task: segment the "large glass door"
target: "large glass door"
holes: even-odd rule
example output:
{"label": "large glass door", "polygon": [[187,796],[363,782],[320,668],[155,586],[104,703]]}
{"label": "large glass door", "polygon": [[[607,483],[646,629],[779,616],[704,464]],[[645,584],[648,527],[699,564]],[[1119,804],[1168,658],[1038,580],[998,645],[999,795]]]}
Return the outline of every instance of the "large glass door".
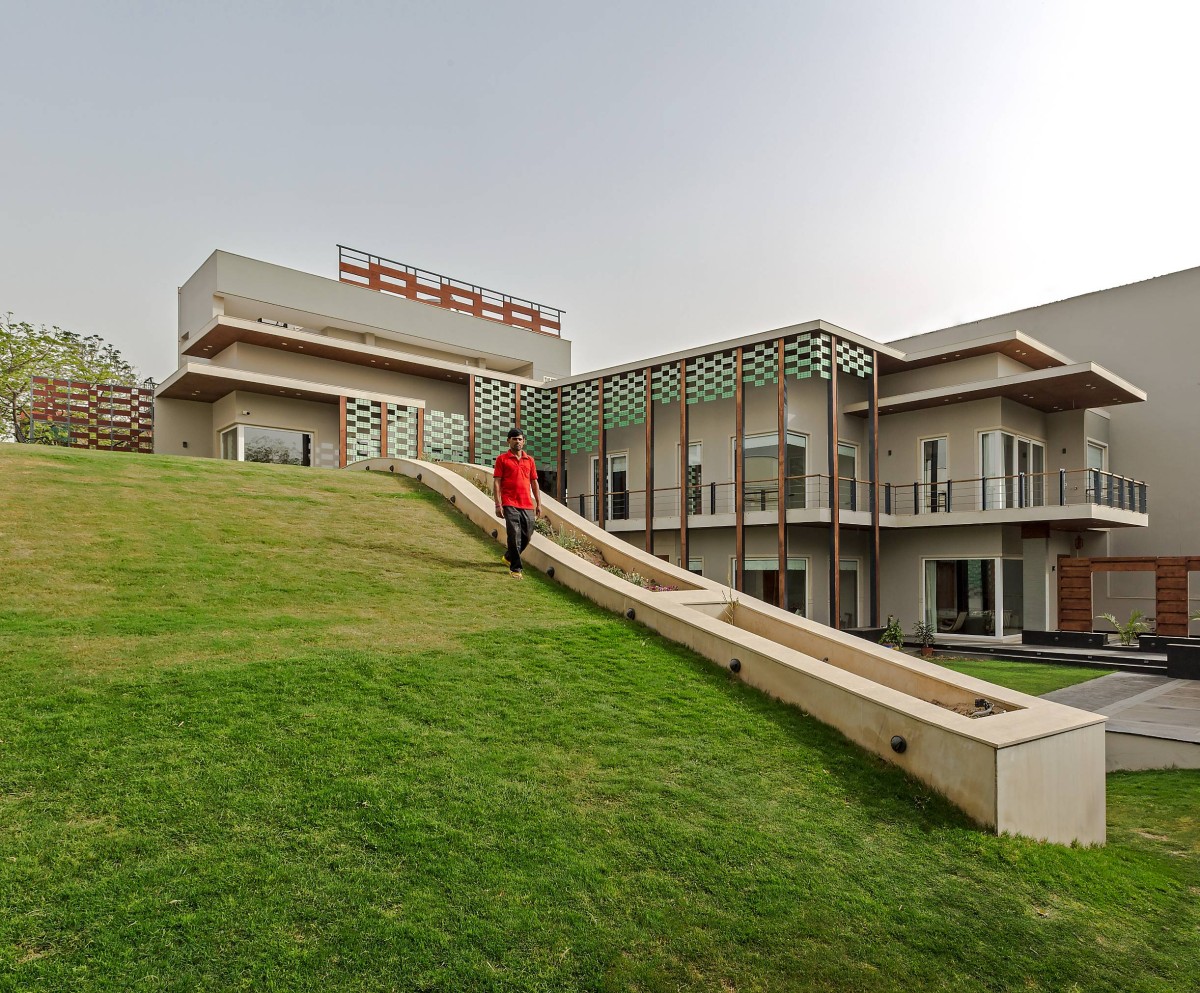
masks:
{"label": "large glass door", "polygon": [[[616,520],[629,519],[629,504],[627,468],[628,462],[627,453],[611,454],[606,457],[606,476],[605,489],[607,505],[607,519]],[[599,494],[598,457],[592,457],[593,475],[593,494]],[[596,506],[597,502],[594,498],[592,519],[597,521]]]}
{"label": "large glass door", "polygon": [[857,493],[857,446],[846,443],[839,443],[837,450],[837,472],[839,479],[839,508],[845,510],[856,510],[858,506]]}
{"label": "large glass door", "polygon": [[948,439],[943,437],[922,440],[922,497],[917,512],[924,513],[944,511],[948,510]]}
{"label": "large glass door", "polygon": [[859,598],[859,562],[855,559],[841,559],[839,567],[840,577],[840,629],[844,630],[858,626],[859,620],[858,602]]}

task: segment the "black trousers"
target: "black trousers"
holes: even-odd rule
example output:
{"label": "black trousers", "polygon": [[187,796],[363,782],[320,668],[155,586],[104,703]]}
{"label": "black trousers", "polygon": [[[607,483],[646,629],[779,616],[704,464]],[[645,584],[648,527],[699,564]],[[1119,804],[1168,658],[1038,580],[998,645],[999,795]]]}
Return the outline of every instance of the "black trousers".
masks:
{"label": "black trousers", "polygon": [[521,571],[523,567],[520,555],[530,543],[534,529],[535,517],[535,510],[507,506],[503,506],[503,512],[506,526],[507,540],[507,555],[511,571]]}

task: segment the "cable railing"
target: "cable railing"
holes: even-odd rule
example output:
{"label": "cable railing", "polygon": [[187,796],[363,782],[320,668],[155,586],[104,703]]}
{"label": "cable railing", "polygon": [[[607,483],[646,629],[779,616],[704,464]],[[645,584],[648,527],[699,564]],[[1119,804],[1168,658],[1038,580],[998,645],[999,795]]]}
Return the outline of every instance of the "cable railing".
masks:
{"label": "cable railing", "polygon": [[[880,514],[901,516],[1014,509],[1094,505],[1146,514],[1148,502],[1147,483],[1106,471],[1090,469],[908,484],[878,484]],[[733,481],[710,481],[685,486],[689,520],[736,513],[736,490]],[[785,477],[783,489],[785,510],[828,510],[831,506],[831,477],[824,474]],[[605,520],[645,520],[647,497],[646,489],[628,489],[606,493]],[[747,481],[744,485],[744,513],[778,512],[780,486],[777,478]],[[838,504],[841,511],[870,513],[871,482],[864,480],[839,476]],[[650,496],[656,519],[680,516],[680,486],[656,488]],[[594,494],[569,495],[568,504],[583,516],[596,521],[596,498]]]}
{"label": "cable railing", "polygon": [[1070,470],[1062,469],[1054,472],[1032,473],[910,484],[882,484],[881,511],[885,514],[905,515],[1094,505],[1146,514],[1148,501],[1147,483],[1098,469]]}

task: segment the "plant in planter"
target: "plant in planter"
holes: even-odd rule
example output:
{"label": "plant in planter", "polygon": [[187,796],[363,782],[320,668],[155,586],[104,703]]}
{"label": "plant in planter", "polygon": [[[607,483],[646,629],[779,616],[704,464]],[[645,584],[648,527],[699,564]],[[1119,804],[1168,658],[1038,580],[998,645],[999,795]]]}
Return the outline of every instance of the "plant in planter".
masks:
{"label": "plant in planter", "polygon": [[899,620],[889,614],[888,617],[888,622],[878,642],[885,646],[898,649],[902,647],[904,639],[903,631]]}
{"label": "plant in planter", "polygon": [[1133,610],[1128,621],[1122,624],[1112,613],[1106,613],[1099,615],[1113,625],[1116,630],[1120,644],[1124,646],[1129,646],[1137,639],[1138,635],[1149,631],[1149,625],[1144,619],[1142,610]]}
{"label": "plant in planter", "polygon": [[914,639],[920,646],[922,655],[926,657],[932,656],[933,652],[932,648],[935,635],[935,629],[933,625],[923,620],[918,620],[914,626]]}

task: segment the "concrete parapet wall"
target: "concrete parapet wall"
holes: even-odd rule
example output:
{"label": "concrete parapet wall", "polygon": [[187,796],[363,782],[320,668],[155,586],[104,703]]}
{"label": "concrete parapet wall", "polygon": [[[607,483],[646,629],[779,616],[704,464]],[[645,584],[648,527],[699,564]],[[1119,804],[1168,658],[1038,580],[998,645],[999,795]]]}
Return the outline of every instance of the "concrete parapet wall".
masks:
{"label": "concrete parapet wall", "polygon": [[[678,588],[675,592],[649,592],[603,570],[537,533],[523,559],[607,609],[628,616],[729,670],[735,658],[737,677],[836,728],[857,744],[897,765],[942,794],[986,828],[1059,843],[1103,844],[1105,837],[1105,718],[967,677],[799,617],[671,565],[607,533],[543,495],[543,507],[554,525],[569,527],[598,545],[609,563]],[[491,474],[478,467],[436,465],[417,461],[376,459],[354,464],[356,468],[387,469],[413,477],[443,495],[476,524],[503,544],[503,524],[495,517],[493,500],[466,477],[484,480]],[[1000,705],[1006,712],[974,720],[949,708],[973,704],[980,697]],[[895,736],[904,739],[904,751],[892,750]]]}

